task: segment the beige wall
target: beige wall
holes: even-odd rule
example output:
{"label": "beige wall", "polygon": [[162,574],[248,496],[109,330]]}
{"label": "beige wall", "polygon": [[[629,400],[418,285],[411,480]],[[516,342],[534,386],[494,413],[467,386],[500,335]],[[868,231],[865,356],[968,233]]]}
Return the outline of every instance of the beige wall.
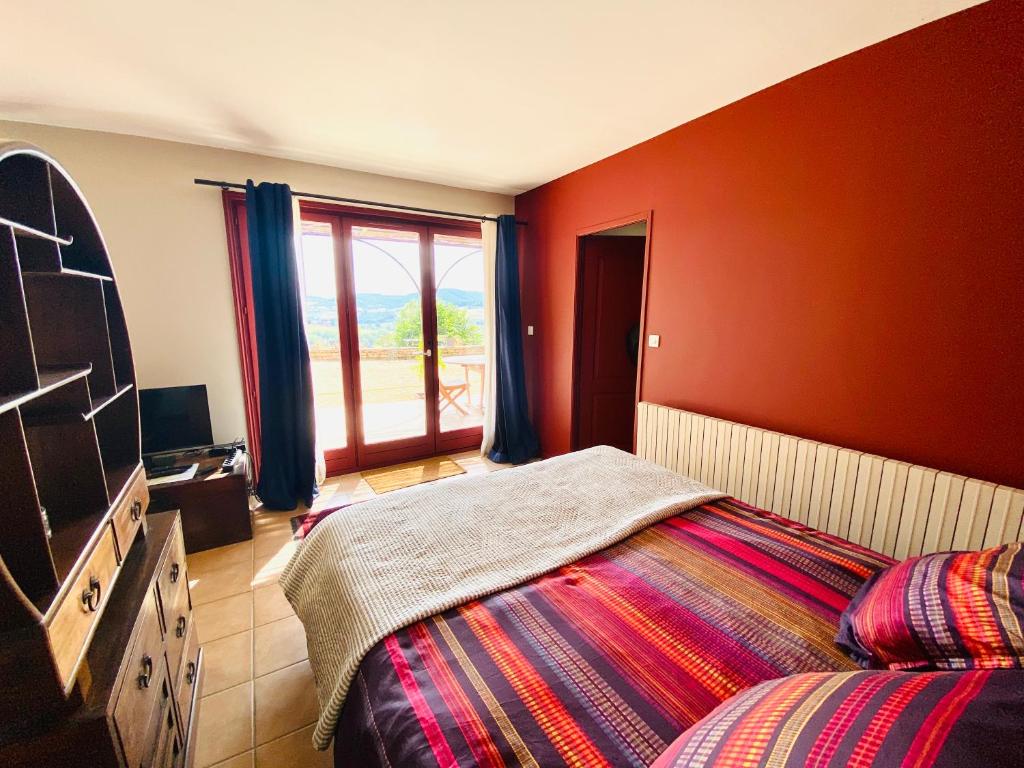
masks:
{"label": "beige wall", "polygon": [[140,387],[204,383],[208,386],[215,440],[222,441],[245,434],[244,410],[220,190],[192,184],[195,177],[244,182],[246,178],[288,183],[297,190],[472,213],[509,213],[514,207],[510,197],[205,147],[97,132],[0,121],[0,137],[32,142],[52,154],[76,180],[93,209],[110,250],[127,317]]}

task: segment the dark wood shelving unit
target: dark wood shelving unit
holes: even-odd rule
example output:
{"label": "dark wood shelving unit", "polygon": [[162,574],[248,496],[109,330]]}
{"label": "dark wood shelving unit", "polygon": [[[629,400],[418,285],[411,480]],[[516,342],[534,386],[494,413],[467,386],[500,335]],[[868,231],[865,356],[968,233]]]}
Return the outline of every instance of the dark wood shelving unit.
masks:
{"label": "dark wood shelving unit", "polygon": [[134,368],[123,310],[107,250],[92,213],[74,182],[56,161],[30,144],[0,144],[0,499],[0,649],[0,746],[9,724],[46,713],[59,712],[74,704],[89,643],[103,616],[126,553],[144,525],[145,479],[141,469],[138,406]]}
{"label": "dark wood shelving unit", "polygon": [[130,341],[115,277],[101,233],[80,191],[61,166],[37,147],[0,143],[0,500],[0,766],[15,768],[61,765],[65,768],[188,768],[194,755],[194,731],[202,684],[202,657],[193,623],[182,526],[177,510],[158,515],[148,530],[149,493],[140,458],[139,405]]}

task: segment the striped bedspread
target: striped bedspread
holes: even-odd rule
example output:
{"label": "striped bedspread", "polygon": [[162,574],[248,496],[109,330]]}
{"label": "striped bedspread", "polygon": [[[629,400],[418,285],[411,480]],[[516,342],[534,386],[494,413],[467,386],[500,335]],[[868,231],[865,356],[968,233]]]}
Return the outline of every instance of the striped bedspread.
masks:
{"label": "striped bedspread", "polygon": [[385,638],[362,661],[339,721],[335,741],[335,766],[583,766],[648,766],[683,731],[732,694],[762,681],[794,673],[855,669],[834,643],[839,615],[866,577],[890,562],[887,558],[730,499],[711,503],[661,522],[605,550],[525,584],[425,619]]}

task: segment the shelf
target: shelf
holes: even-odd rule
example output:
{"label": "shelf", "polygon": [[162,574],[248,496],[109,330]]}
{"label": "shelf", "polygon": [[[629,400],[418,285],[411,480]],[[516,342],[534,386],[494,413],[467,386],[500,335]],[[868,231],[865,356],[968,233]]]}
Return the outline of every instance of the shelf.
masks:
{"label": "shelf", "polygon": [[56,276],[64,275],[62,276],[85,278],[107,282],[112,282],[112,278],[108,276],[80,270],[68,268],[62,266],[59,270],[31,269],[33,268],[23,269],[23,273],[27,276],[41,275]]}
{"label": "shelf", "polygon": [[21,407],[23,423],[28,427],[32,427],[65,423],[79,423],[91,420],[105,408],[133,389],[133,384],[124,385],[111,395],[91,400],[86,380],[77,378],[66,383],[73,384],[80,381],[80,385],[60,387],[25,403]]}
{"label": "shelf", "polygon": [[77,556],[72,547],[86,544],[90,536],[89,525],[94,529],[109,507],[104,471],[94,424],[90,421],[56,423],[25,424],[25,438],[39,502],[46,508],[53,535],[50,547],[59,578],[63,580],[69,573]]}
{"label": "shelf", "polygon": [[114,394],[118,388],[115,383],[103,287],[107,283],[73,275],[45,272],[25,272],[23,276],[26,302],[37,364],[44,367],[61,367],[91,364],[93,368],[88,377],[92,397],[104,397]]}
{"label": "shelf", "polygon": [[112,282],[113,278],[110,276],[79,270],[62,267],[61,274],[98,280],[106,282]]}
{"label": "shelf", "polygon": [[103,398],[93,400],[92,409],[88,412],[82,414],[82,418],[87,420],[91,419],[120,397],[133,389],[133,384],[128,384],[122,386],[110,396]]}
{"label": "shelf", "polygon": [[71,241],[60,246],[61,263],[64,267],[82,271],[89,274],[102,275],[110,278],[112,273],[104,244],[93,216],[74,185],[63,174],[51,173],[52,198],[55,222],[55,233],[72,233]]}
{"label": "shelf", "polygon": [[88,375],[92,369],[92,365],[84,365],[64,368],[53,368],[41,370],[38,375],[39,385],[37,389],[15,394],[0,398],[0,413],[22,406],[67,384]]}
{"label": "shelf", "polygon": [[59,245],[70,246],[73,241],[73,237],[63,238],[56,235],[47,233],[21,223],[0,216],[0,226],[9,226],[16,232],[19,237],[25,237],[32,239],[45,240]]}
{"label": "shelf", "polygon": [[89,365],[75,366],[63,368],[44,368],[40,369],[38,374],[40,383],[38,394],[43,394],[84,376],[91,372],[93,366]]}

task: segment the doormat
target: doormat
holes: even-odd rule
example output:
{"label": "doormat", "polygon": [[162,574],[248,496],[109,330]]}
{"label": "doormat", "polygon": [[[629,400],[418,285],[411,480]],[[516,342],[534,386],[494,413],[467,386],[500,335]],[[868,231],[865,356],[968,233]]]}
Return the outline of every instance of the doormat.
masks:
{"label": "doormat", "polygon": [[362,476],[377,495],[396,490],[465,473],[465,469],[448,456],[443,456],[362,472]]}

